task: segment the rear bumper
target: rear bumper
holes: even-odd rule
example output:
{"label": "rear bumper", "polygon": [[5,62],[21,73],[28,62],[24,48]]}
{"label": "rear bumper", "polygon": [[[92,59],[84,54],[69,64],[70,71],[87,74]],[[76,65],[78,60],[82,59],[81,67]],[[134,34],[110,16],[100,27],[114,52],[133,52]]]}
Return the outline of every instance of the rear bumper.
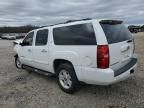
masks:
{"label": "rear bumper", "polygon": [[135,65],[137,62],[137,58],[132,58],[130,62],[122,68],[121,68],[118,70],[114,72],[114,77],[118,76],[125,72]]}
{"label": "rear bumper", "polygon": [[122,81],[126,79],[132,75],[135,70],[135,69],[137,65],[137,58],[132,58],[132,60],[126,65],[122,68],[116,71],[112,70],[111,68],[105,69],[101,69],[91,68],[83,67],[81,68],[82,72],[81,74],[83,78],[79,77],[78,78],[79,80],[88,84],[104,85],[110,85],[117,82]]}

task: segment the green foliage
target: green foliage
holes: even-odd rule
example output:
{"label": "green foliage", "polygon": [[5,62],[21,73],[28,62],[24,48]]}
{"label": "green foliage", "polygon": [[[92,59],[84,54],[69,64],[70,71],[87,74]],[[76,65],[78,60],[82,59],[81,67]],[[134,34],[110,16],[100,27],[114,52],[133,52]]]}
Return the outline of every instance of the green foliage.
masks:
{"label": "green foliage", "polygon": [[140,27],[142,28],[143,29],[144,29],[144,25]]}

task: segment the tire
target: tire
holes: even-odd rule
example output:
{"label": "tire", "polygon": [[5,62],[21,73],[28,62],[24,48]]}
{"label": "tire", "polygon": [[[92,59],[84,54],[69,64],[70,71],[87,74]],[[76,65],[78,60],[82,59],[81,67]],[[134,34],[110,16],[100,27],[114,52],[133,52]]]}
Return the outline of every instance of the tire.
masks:
{"label": "tire", "polygon": [[66,63],[67,64],[61,64],[58,68],[56,72],[57,74],[56,73],[57,77],[57,81],[60,88],[65,92],[71,94],[75,92],[78,88],[79,84],[79,82],[76,76],[75,72],[73,68],[70,64]]}
{"label": "tire", "polygon": [[18,56],[16,57],[15,58],[15,64],[18,69],[21,69],[22,67],[22,65],[20,61]]}

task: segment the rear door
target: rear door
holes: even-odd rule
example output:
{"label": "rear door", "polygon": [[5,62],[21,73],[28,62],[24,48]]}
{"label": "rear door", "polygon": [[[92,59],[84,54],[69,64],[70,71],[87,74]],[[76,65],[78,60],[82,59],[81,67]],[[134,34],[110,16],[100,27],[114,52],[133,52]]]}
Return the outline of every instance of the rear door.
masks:
{"label": "rear door", "polygon": [[43,30],[38,30],[36,34],[35,40],[35,44],[33,50],[34,54],[33,52],[34,58],[34,64],[36,68],[41,69],[47,71],[48,69],[48,57],[49,59],[48,53],[49,55],[48,50],[48,43],[47,45],[48,41],[48,29],[41,29]]}
{"label": "rear door", "polygon": [[110,67],[115,70],[117,70],[127,64],[131,59],[133,55],[134,45],[131,33],[129,31],[124,25],[122,22],[123,21],[101,21],[100,23],[102,28],[104,32],[109,45],[110,61]]}

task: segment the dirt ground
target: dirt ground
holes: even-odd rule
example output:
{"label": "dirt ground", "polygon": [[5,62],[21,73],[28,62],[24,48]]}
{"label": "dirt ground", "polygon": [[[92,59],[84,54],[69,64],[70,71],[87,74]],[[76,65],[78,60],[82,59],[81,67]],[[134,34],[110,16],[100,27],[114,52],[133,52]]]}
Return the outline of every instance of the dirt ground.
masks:
{"label": "dirt ground", "polygon": [[107,87],[101,86],[87,85],[83,85],[81,86],[79,91],[74,94],[70,95],[65,93],[60,90],[58,86],[54,77],[48,77],[44,76],[34,73],[29,73],[28,71],[16,69],[14,62],[14,54],[13,50],[12,41],[2,40],[0,40],[0,108],[144,108],[144,33],[137,33],[139,34],[135,34],[135,41],[136,47],[135,51],[138,55],[138,67],[136,72],[135,75],[128,79],[122,82]]}

